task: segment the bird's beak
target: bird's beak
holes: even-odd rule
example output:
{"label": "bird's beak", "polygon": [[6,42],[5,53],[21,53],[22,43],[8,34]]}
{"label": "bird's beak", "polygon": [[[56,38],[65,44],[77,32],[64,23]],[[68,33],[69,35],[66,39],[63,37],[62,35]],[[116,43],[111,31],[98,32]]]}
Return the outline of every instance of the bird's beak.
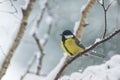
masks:
{"label": "bird's beak", "polygon": [[59,35],[62,36],[62,34]]}

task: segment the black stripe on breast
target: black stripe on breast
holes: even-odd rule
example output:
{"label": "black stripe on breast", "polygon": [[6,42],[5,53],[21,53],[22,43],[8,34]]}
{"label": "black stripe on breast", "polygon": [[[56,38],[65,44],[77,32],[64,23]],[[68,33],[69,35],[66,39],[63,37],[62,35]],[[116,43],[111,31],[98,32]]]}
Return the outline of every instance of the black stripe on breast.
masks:
{"label": "black stripe on breast", "polygon": [[65,42],[63,42],[63,45],[67,52],[72,56],[73,54],[69,51],[65,45]]}

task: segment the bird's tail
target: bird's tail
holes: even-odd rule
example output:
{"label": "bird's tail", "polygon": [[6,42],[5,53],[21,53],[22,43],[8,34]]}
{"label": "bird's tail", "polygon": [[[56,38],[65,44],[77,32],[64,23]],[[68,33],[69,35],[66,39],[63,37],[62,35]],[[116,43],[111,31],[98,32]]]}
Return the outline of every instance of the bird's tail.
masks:
{"label": "bird's tail", "polygon": [[92,50],[90,51],[86,54],[90,55],[102,58],[105,58],[105,55],[101,54],[98,54],[96,51]]}

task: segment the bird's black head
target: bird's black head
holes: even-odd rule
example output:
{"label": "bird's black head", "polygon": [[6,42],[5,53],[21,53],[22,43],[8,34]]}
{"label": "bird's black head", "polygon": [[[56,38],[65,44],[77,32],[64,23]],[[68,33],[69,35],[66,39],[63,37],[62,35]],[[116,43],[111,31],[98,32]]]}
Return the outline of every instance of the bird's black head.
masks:
{"label": "bird's black head", "polygon": [[74,37],[73,33],[69,30],[67,30],[63,31],[64,32],[60,35],[62,36],[62,41],[64,41],[68,38],[73,38]]}

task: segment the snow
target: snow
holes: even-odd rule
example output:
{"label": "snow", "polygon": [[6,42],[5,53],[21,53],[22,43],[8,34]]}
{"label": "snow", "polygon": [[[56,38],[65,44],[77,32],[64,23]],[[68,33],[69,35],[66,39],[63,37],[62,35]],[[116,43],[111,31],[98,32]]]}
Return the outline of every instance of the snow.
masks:
{"label": "snow", "polygon": [[39,76],[32,74],[28,74],[25,78],[24,80],[45,80],[45,77],[43,76]]}
{"label": "snow", "polygon": [[43,45],[45,41],[45,38],[44,38],[40,39],[41,46],[42,45]]}
{"label": "snow", "polygon": [[48,15],[46,19],[46,22],[48,25],[51,24],[52,20],[53,20],[52,17],[53,16]]}
{"label": "snow", "polygon": [[83,11],[86,7],[88,4],[90,0],[88,0],[88,2],[86,4],[82,5],[81,10],[82,13]]}
{"label": "snow", "polygon": [[43,0],[39,2],[41,9],[45,8],[45,4],[47,3],[47,0]]}
{"label": "snow", "polygon": [[[83,74],[82,72],[75,72],[70,75],[70,76],[67,76],[66,75],[61,78],[59,80],[80,80],[81,78],[82,80],[107,80],[108,79],[108,80],[119,80],[120,77],[119,75],[120,74],[120,71],[119,71],[120,70],[120,55],[113,56],[109,61],[107,61],[106,63],[99,65],[90,66],[88,68],[84,70]],[[66,60],[66,56],[63,57],[58,65],[48,75],[47,77],[36,76],[37,75],[29,74],[25,77],[25,80],[53,80],[60,69],[64,63],[64,62]],[[8,80],[8,79],[17,80],[21,77],[21,75],[15,74],[19,72],[19,74],[22,74],[24,72],[24,70],[20,70],[19,67],[16,67],[17,66],[12,64],[12,67],[10,66],[10,68],[8,69],[7,73],[3,79],[3,80]],[[4,44],[4,47],[6,42],[8,42],[8,40],[6,41],[6,39],[8,38],[8,36],[11,36],[10,34],[11,34],[11,32],[8,32],[8,33],[10,33],[9,35],[7,34],[7,31],[6,34],[3,35],[3,34],[1,35],[2,37],[0,40],[5,39],[4,41],[6,41],[6,42],[0,44]],[[0,33],[3,33],[3,30],[1,30],[1,29],[4,29],[5,28],[5,31],[6,29],[9,29],[9,31],[12,31],[13,28],[8,28],[8,27],[1,27],[1,29],[0,29],[1,31],[0,31]],[[98,39],[96,39],[96,42],[100,40],[99,38]],[[11,76],[14,74],[14,76],[16,76],[16,77]],[[15,37],[15,35],[12,35],[13,37]],[[9,44],[11,44],[11,40],[10,41]],[[5,36],[8,35],[7,37]],[[7,38],[5,39],[5,38]],[[13,71],[13,70],[15,70]],[[12,72],[12,74],[11,73]],[[103,74],[101,75],[101,74]],[[12,26],[13,27],[13,26]],[[13,32],[14,33],[14,32]],[[13,40],[13,39],[12,40]],[[7,45],[8,46],[8,45]],[[4,48],[3,48],[4,49]],[[4,51],[4,50],[3,50]],[[38,54],[38,53],[37,53]],[[3,55],[2,55],[3,56]],[[14,66],[14,67],[13,67]],[[11,75],[10,75],[11,74]],[[18,77],[19,76],[19,77]]]}
{"label": "snow", "polygon": [[101,4],[103,4],[103,0],[99,0],[97,1]]}
{"label": "snow", "polygon": [[96,43],[100,41],[102,39],[98,38],[97,38],[94,43]]}
{"label": "snow", "polygon": [[30,0],[25,0],[25,5],[20,6],[23,7],[21,8],[25,10],[26,9],[28,5]]}
{"label": "snow", "polygon": [[[20,8],[16,11],[20,11],[16,14],[11,14],[8,12],[13,12],[14,10],[13,6],[12,8],[10,4],[11,3],[5,2],[2,4],[1,2],[0,9],[0,27],[0,68],[2,64],[5,57],[5,56],[9,50],[15,38],[20,27],[19,26],[22,16],[22,14]],[[66,75],[59,79],[60,80],[93,80],[119,80],[120,78],[120,55],[115,55],[117,56],[113,56],[110,60],[103,64],[99,65],[90,66],[82,72],[82,71],[72,73],[71,75]],[[21,75],[23,74],[26,69],[27,68],[21,68],[21,66],[17,63],[14,61],[10,64],[5,76],[4,76],[2,80],[20,80]],[[56,75],[59,71],[60,69],[63,65],[66,59],[66,56],[64,56],[60,61],[60,63],[49,73],[47,77],[43,76],[37,76],[32,74],[28,74],[25,78],[24,80],[54,80],[54,79]],[[52,17],[50,16],[49,15],[46,19],[47,24],[50,24],[52,21]],[[76,25],[74,29],[74,33],[76,33],[75,31],[77,30],[79,22],[76,22]],[[35,26],[34,28],[33,26],[32,32],[31,30],[31,35],[37,31]],[[44,3],[45,4],[47,0],[41,0],[45,2],[41,3],[41,8],[45,7]],[[26,8],[29,0],[26,0],[26,6],[25,4]],[[97,42],[101,39],[97,38],[95,42]],[[39,59],[40,54],[38,53],[36,53]],[[44,38],[48,38],[48,34],[44,36],[46,37]],[[16,5],[17,9],[19,6],[20,5]],[[114,53],[115,52],[111,52],[110,55]],[[84,9],[85,5],[84,5],[82,9]],[[39,40],[42,42],[45,42],[41,40]],[[6,5],[3,5],[4,4]]]}
{"label": "snow", "polygon": [[36,27],[37,23],[37,22],[34,21],[33,26],[32,24],[31,30],[29,34],[32,36],[33,36],[33,34],[37,33],[38,28]]}
{"label": "snow", "polygon": [[37,51],[34,56],[36,56],[36,57],[38,61],[41,55],[40,51]]}
{"label": "snow", "polygon": [[86,8],[86,4],[81,7],[81,11],[82,13],[85,8]]}
{"label": "snow", "polygon": [[72,33],[76,34],[76,32],[79,26],[80,21],[76,21],[75,24],[74,28],[74,32]]}
{"label": "snow", "polygon": [[120,55],[116,55],[114,56],[110,59],[110,60],[103,64],[99,65],[90,66],[87,68],[82,72],[75,72],[70,75],[66,76],[66,75],[59,79],[60,80],[119,80],[120,78]]}

